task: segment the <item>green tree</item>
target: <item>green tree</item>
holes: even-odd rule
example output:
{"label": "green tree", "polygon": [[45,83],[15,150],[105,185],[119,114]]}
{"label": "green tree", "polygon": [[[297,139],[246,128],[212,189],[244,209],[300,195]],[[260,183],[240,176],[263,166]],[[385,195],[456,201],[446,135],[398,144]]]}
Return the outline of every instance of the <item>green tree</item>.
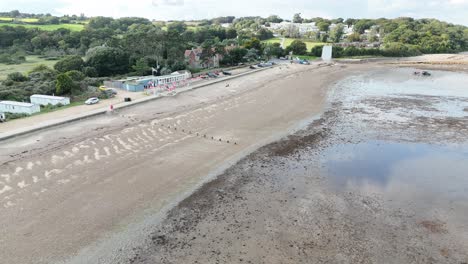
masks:
{"label": "green tree", "polygon": [[357,20],[355,19],[350,18],[346,19],[344,23],[350,27],[351,26],[355,24]]}
{"label": "green tree", "polygon": [[70,94],[71,92],[74,88],[75,84],[73,81],[67,74],[63,73],[57,76],[56,83],[56,94],[59,95]]}
{"label": "green tree", "polygon": [[295,15],[294,13],[293,19],[293,23],[301,23],[303,22],[303,18],[301,17],[301,13],[296,13]]}
{"label": "green tree", "polygon": [[360,40],[360,34],[356,32],[355,32],[351,34],[347,37],[347,38],[349,42],[359,42]]}
{"label": "green tree", "polygon": [[322,55],[323,45],[317,45],[313,47],[312,47],[311,51],[311,55],[317,57],[321,57]]}
{"label": "green tree", "polygon": [[330,37],[332,41],[332,42],[339,43],[344,33],[344,25],[342,24],[337,24],[330,32]]}
{"label": "green tree", "polygon": [[273,57],[279,58],[280,57],[284,55],[284,51],[281,47],[281,44],[279,43],[275,43],[271,44],[267,44],[265,48],[264,49],[264,55],[269,59]]}
{"label": "green tree", "polygon": [[256,34],[257,38],[261,40],[265,40],[268,39],[273,38],[273,32],[270,31],[270,30],[263,28],[262,28],[258,30]]}
{"label": "green tree", "polygon": [[106,47],[102,47],[104,46],[89,51],[86,56],[87,59],[86,64],[87,66],[95,68],[99,76],[110,76],[110,75],[126,73],[128,70],[128,55],[122,50],[118,48]]}
{"label": "green tree", "polygon": [[98,77],[98,73],[94,67],[85,66],[83,69],[83,72],[86,76],[91,77]]}
{"label": "green tree", "polygon": [[21,13],[17,10],[13,10],[9,12],[11,17],[14,18],[18,17],[20,14]]}
{"label": "green tree", "polygon": [[178,22],[169,23],[171,24],[167,25],[167,30],[170,31],[174,31],[180,34],[181,34],[187,30],[187,27],[185,23],[180,21],[176,21]]}
{"label": "green tree", "polygon": [[371,28],[375,23],[374,21],[367,19],[361,19],[354,24],[354,29],[353,27],[354,32],[356,32],[360,34],[363,34],[365,31],[366,30]]}
{"label": "green tree", "polygon": [[294,55],[305,55],[307,52],[307,48],[306,44],[302,41],[298,40],[294,40],[286,49],[286,50],[289,54],[290,51],[292,51]]}
{"label": "green tree", "polygon": [[317,25],[320,31],[325,31],[326,33],[329,29],[330,23],[326,22],[322,21],[324,22],[319,22]]}
{"label": "green tree", "polygon": [[54,65],[54,69],[61,73],[70,71],[74,70],[81,71],[84,65],[84,61],[83,60],[80,56],[76,55],[71,55],[73,56],[68,56],[60,60]]}
{"label": "green tree", "polygon": [[267,23],[268,22],[275,23],[279,23],[283,22],[283,18],[282,20],[279,16],[275,15],[272,15],[266,18]]}
{"label": "green tree", "polygon": [[84,80],[86,76],[80,71],[74,70],[64,73],[69,77],[75,82],[80,82]]}
{"label": "green tree", "polygon": [[141,58],[136,61],[135,65],[132,66],[132,68],[136,73],[136,74],[141,76],[146,75],[151,71],[151,67],[148,64],[147,60],[143,58]]}
{"label": "green tree", "polygon": [[253,38],[248,41],[244,43],[244,47],[247,49],[255,49],[259,51],[262,49],[262,45],[260,40],[256,38]]}
{"label": "green tree", "polygon": [[15,82],[23,82],[28,80],[28,78],[21,73],[19,72],[14,72],[7,75],[7,80],[11,80]]}
{"label": "green tree", "polygon": [[237,32],[235,28],[230,27],[230,29],[229,27],[226,31],[226,38],[229,39],[233,39],[237,37]]}
{"label": "green tree", "polygon": [[239,63],[244,61],[244,58],[247,54],[247,49],[238,47],[233,49],[228,53],[228,54],[231,61],[231,65],[235,65]]}

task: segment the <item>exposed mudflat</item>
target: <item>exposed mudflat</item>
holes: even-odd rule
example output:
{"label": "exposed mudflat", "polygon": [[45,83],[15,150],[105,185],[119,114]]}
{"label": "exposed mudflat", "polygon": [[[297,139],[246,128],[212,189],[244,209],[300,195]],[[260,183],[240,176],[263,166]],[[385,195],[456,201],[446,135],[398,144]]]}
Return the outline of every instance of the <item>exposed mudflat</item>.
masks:
{"label": "exposed mudflat", "polygon": [[468,263],[468,113],[468,90],[467,86],[468,74],[435,71],[431,77],[412,76],[413,69],[392,70],[379,70],[348,78],[338,83],[330,97],[328,110],[308,127],[284,139],[266,146],[246,157],[171,210],[167,218],[150,233],[146,248],[134,248],[134,255],[127,261],[131,263],[459,263]]}

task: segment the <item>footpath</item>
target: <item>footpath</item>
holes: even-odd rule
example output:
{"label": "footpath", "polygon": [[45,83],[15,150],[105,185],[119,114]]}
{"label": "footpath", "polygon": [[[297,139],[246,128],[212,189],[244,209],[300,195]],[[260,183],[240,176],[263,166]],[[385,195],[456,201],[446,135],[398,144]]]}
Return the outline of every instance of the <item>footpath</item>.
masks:
{"label": "footpath", "polygon": [[[108,106],[60,118],[53,118],[49,120],[46,120],[37,124],[21,127],[8,131],[0,131],[0,141],[2,141],[34,132],[45,129],[73,122],[92,117],[104,114],[110,110],[110,105],[106,105]],[[125,108],[155,100],[169,96],[173,96],[177,94],[186,92],[215,84],[244,76],[268,69],[271,67],[266,68],[261,68],[231,76],[224,77],[210,81],[186,87],[179,88],[172,92],[160,93],[156,95],[151,95],[137,99],[131,102],[120,102],[113,105],[114,110],[122,109]],[[54,113],[55,112],[44,114],[44,116]]]}

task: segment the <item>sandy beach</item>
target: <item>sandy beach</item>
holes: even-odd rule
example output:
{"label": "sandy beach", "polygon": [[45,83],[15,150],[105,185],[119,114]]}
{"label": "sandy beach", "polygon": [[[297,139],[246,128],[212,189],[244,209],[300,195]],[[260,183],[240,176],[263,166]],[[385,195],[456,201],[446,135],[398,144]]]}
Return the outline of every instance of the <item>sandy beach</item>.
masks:
{"label": "sandy beach", "polygon": [[[1,218],[2,229],[0,242],[2,259],[11,263],[49,263],[63,260],[77,254],[77,263],[82,263],[80,252],[86,252],[87,246],[96,249],[104,240],[125,229],[142,230],[147,223],[146,218],[162,212],[209,179],[241,157],[261,146],[283,136],[303,122],[321,113],[329,84],[352,71],[346,67],[327,67],[290,65],[279,67],[229,82],[229,87],[222,83],[177,96],[138,106],[119,112],[59,127],[1,143],[2,183],[0,196],[2,205]],[[123,255],[136,242],[130,239],[108,242],[115,246],[111,252],[106,252],[107,257],[118,257],[123,247]],[[98,255],[102,253],[87,252],[85,257]]]}
{"label": "sandy beach", "polygon": [[[327,131],[339,131],[337,113],[343,108],[334,100],[336,85],[345,78],[379,70],[385,71],[399,69],[398,65],[378,62],[353,64],[313,65],[282,65],[247,76],[93,118],[38,132],[0,143],[0,258],[7,263],[309,263],[312,258],[318,263],[467,263],[466,237],[462,236],[453,241],[452,233],[466,228],[452,229],[431,218],[409,221],[407,211],[394,209],[379,198],[354,192],[336,193],[325,184],[327,178],[316,163],[307,161],[315,160],[326,145]],[[453,120],[453,131],[465,126],[465,119]],[[348,141],[348,135],[360,134],[358,130],[342,135],[339,140]],[[417,233],[428,228],[432,233]],[[410,240],[412,247],[400,242]],[[343,120],[349,120],[354,115],[346,115]],[[416,126],[418,132],[423,126]]]}

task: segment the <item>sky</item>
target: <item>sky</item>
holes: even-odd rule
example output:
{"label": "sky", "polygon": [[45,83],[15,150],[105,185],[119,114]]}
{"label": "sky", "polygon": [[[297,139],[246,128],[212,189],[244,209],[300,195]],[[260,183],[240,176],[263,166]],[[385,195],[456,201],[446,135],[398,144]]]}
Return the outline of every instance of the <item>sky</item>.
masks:
{"label": "sky", "polygon": [[435,18],[449,22],[468,26],[468,0],[115,0],[111,1],[107,0],[0,0],[0,11],[18,10],[27,13],[50,13],[54,15],[74,14],[78,15],[83,13],[87,16],[100,16],[123,17],[135,16],[158,20],[185,20],[209,18],[232,15],[237,17],[246,16],[267,16],[275,14],[285,19],[292,19],[293,14],[300,13],[306,18],[318,17],[331,18],[378,18],[382,17],[391,18],[406,16],[418,18]]}

